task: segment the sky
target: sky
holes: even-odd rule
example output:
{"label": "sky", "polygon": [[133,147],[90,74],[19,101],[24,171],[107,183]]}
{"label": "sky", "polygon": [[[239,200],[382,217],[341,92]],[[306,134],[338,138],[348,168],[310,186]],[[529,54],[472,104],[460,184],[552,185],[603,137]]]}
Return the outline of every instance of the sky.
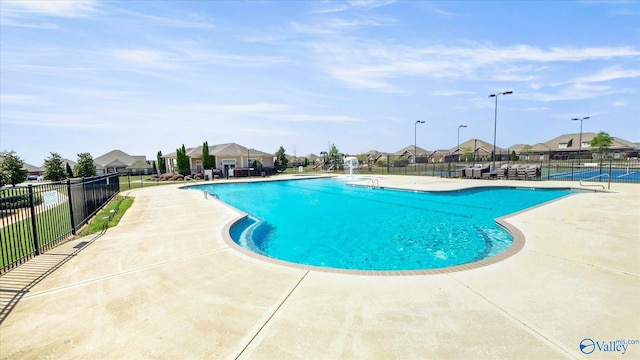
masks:
{"label": "sky", "polygon": [[[640,2],[634,1],[212,1],[89,1],[14,1],[0,0],[0,150],[13,150],[25,162],[39,167],[52,152],[75,162],[78,153],[89,152],[94,158],[116,149],[153,160],[159,150],[167,155],[183,145],[192,147],[233,142],[273,154],[282,146],[289,155],[319,154],[334,144],[340,152],[353,155],[373,150],[393,152],[414,144],[429,151],[455,147],[460,142],[476,138],[492,144],[495,130],[497,147],[545,142],[557,136],[580,131],[580,122],[570,119],[591,117],[582,122],[584,132],[604,132],[629,141],[640,142]],[[514,94],[498,96],[497,102],[488,95],[509,91]]]}

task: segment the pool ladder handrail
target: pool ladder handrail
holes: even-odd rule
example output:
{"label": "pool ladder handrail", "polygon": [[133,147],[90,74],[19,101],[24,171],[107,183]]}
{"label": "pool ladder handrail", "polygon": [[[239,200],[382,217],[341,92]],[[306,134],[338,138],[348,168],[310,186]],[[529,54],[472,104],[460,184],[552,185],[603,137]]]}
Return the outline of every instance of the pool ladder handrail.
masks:
{"label": "pool ladder handrail", "polygon": [[586,187],[591,186],[602,186],[603,191],[605,188],[605,186],[601,184],[584,184],[581,182],[594,179],[605,176],[608,177],[608,184],[607,189],[611,190],[610,189],[611,178],[609,174],[601,174],[587,179],[583,179],[579,181],[580,186]]}
{"label": "pool ladder handrail", "polygon": [[379,189],[380,185],[379,182],[379,178],[375,177],[374,177],[370,179],[369,179],[367,183],[367,187],[372,189],[378,187]]}
{"label": "pool ladder handrail", "polygon": [[209,197],[207,196],[211,196],[211,197],[219,200],[220,199],[218,195],[214,192],[206,190],[206,191],[203,192],[204,194],[205,199]]}

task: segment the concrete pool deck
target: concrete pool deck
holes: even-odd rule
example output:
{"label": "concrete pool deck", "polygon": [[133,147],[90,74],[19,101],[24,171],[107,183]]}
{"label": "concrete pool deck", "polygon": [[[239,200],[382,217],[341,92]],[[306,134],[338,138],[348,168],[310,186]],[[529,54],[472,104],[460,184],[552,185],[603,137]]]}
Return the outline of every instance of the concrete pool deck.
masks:
{"label": "concrete pool deck", "polygon": [[[601,351],[602,343],[640,339],[640,184],[612,184],[610,193],[592,192],[570,196],[505,219],[520,230],[526,238],[523,250],[495,264],[464,271],[436,275],[368,276],[300,269],[266,262],[240,253],[224,241],[224,226],[239,215],[235,210],[196,191],[183,191],[172,185],[146,187],[128,192],[136,200],[117,226],[106,233],[73,240],[38,257],[0,277],[0,359],[81,358],[133,359],[138,358],[223,359],[378,359],[471,358],[475,359],[554,358],[640,358],[640,344],[627,345],[625,354]],[[401,176],[381,176],[380,186],[444,191],[471,186],[580,187],[577,182],[484,181]],[[580,344],[586,338],[598,342],[590,356],[580,352]]]}

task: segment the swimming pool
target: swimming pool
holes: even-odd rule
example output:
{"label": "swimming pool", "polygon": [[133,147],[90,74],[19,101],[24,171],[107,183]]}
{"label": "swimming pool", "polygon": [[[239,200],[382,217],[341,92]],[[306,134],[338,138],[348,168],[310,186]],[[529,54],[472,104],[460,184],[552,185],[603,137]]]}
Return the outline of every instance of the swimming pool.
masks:
{"label": "swimming pool", "polygon": [[386,189],[374,189],[348,185],[344,179],[314,179],[240,183],[209,184],[190,187],[216,195],[221,200],[250,215],[230,228],[230,235],[237,244],[258,254],[293,263],[338,269],[384,271],[437,269],[475,262],[497,255],[510,247],[513,241],[512,236],[495,222],[496,218],[570,194],[571,190],[516,188],[484,188],[444,192],[422,192]]}

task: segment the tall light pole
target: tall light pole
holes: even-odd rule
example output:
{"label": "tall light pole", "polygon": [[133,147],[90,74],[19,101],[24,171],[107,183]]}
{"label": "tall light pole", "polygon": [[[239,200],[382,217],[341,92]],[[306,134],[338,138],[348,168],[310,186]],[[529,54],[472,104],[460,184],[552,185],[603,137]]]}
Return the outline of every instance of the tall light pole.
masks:
{"label": "tall light pole", "polygon": [[577,118],[573,118],[572,121],[580,121],[580,129],[579,142],[578,165],[580,165],[581,148],[582,144],[582,124],[583,120],[589,119],[591,117],[585,117],[581,119]]}
{"label": "tall light pole", "polygon": [[498,96],[501,95],[506,95],[514,93],[511,91],[507,91],[505,92],[497,93],[489,95],[489,98],[494,97],[495,97],[495,108],[494,127],[494,131],[493,152],[493,167],[492,171],[495,171],[496,167],[495,165],[496,153],[496,140],[497,118],[497,106]]}
{"label": "tall light pole", "polygon": [[418,164],[417,163],[417,124],[419,123],[423,124],[426,122],[424,121],[417,120],[414,125],[414,165]]}
{"label": "tall light pole", "polygon": [[457,148],[458,156],[458,163],[460,159],[460,139],[459,141],[460,128],[465,128],[468,126],[466,125],[459,125],[458,128]]}

